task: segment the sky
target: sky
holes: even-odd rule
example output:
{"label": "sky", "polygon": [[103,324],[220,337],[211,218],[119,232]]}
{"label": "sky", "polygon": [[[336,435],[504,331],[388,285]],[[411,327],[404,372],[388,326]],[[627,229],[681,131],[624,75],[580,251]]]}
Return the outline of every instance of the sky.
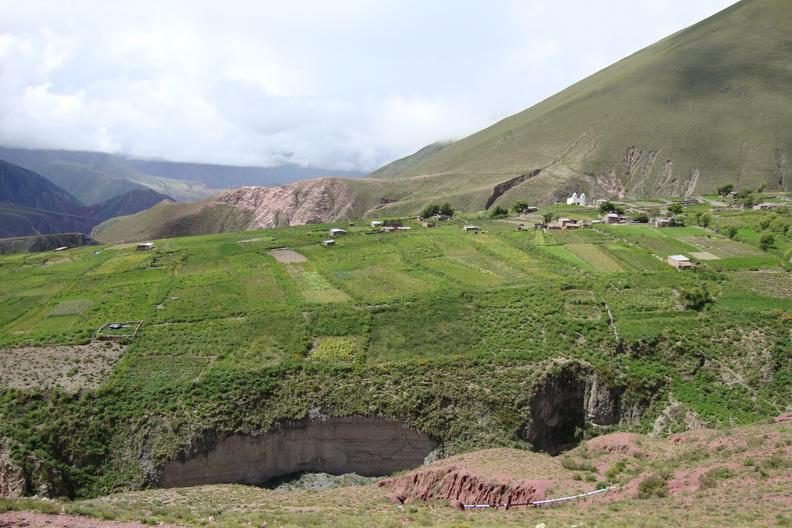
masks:
{"label": "sky", "polygon": [[571,84],[648,45],[734,4],[734,0],[273,0],[135,0],[0,0],[0,145],[112,152],[138,157],[226,164],[271,166],[288,163],[332,169],[369,171],[433,142],[459,139],[540,101]]}

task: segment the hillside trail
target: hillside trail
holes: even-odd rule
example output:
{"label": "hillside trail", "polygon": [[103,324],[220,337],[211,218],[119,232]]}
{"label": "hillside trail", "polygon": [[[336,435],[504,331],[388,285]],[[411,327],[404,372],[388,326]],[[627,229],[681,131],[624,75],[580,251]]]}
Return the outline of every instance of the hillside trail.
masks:
{"label": "hillside trail", "polygon": [[[127,522],[109,521],[80,516],[47,514],[27,512],[9,512],[0,514],[0,528],[146,528],[151,525],[136,522]],[[175,525],[157,525],[162,528],[181,528]]]}

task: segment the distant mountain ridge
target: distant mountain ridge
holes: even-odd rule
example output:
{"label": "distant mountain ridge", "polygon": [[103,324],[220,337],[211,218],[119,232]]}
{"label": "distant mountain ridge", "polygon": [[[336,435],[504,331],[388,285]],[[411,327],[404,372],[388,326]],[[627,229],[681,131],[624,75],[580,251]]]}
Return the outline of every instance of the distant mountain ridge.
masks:
{"label": "distant mountain ridge", "polygon": [[149,189],[133,190],[99,204],[89,207],[84,206],[70,194],[37,173],[0,160],[0,237],[17,237],[72,232],[89,234],[95,225],[110,218],[123,214],[131,214],[149,208],[158,203],[172,198]]}
{"label": "distant mountain ridge", "polygon": [[365,173],[354,171],[343,171],[306,167],[290,164],[274,167],[252,167],[136,159],[120,155],[86,151],[46,150],[0,147],[0,158],[9,162],[40,174],[62,188],[68,189],[82,204],[93,205],[132,190],[141,189],[151,189],[180,201],[200,200],[230,188],[251,185],[269,186],[287,184],[295,181],[326,176],[359,177]]}

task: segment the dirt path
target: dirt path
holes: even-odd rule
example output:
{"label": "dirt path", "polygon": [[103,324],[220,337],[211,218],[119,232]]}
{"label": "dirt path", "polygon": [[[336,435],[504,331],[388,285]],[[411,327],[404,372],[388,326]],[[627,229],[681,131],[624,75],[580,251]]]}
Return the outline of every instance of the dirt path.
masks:
{"label": "dirt path", "polygon": [[[0,528],[143,528],[148,526],[137,522],[128,522],[106,521],[79,516],[63,515],[55,515],[25,512],[9,512],[5,513],[0,513]],[[179,528],[173,525],[157,525],[166,528]]]}

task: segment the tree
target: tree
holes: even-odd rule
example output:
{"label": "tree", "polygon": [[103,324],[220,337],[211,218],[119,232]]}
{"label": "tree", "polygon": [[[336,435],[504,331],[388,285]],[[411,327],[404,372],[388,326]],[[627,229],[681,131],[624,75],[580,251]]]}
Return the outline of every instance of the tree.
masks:
{"label": "tree", "polygon": [[545,224],[549,224],[554,219],[555,215],[553,212],[547,212],[543,213],[543,220]]}
{"label": "tree", "polygon": [[710,214],[709,213],[705,213],[703,214],[697,214],[697,223],[702,227],[707,228],[711,224],[712,218]]}
{"label": "tree", "polygon": [[649,221],[649,216],[645,213],[643,212],[632,215],[632,220],[638,223],[648,223]]}
{"label": "tree", "polygon": [[490,215],[492,218],[502,218],[508,216],[509,213],[508,210],[500,206],[496,206],[491,212]]}
{"label": "tree", "polygon": [[440,209],[441,209],[440,205],[432,204],[425,207],[421,213],[421,218],[429,218],[438,214],[440,214]]}
{"label": "tree", "polygon": [[668,208],[669,213],[673,215],[679,215],[683,213],[683,207],[681,204],[677,203],[672,203]]}
{"label": "tree", "polygon": [[717,188],[717,194],[724,197],[728,196],[730,193],[734,191],[734,185],[732,184],[727,184],[725,185]]}
{"label": "tree", "polygon": [[728,226],[725,230],[726,235],[731,239],[734,239],[738,233],[738,228],[735,226]]}
{"label": "tree", "polygon": [[701,286],[693,286],[693,287],[681,290],[681,297],[685,308],[700,311],[704,309],[708,305],[715,301],[709,290]]}
{"label": "tree", "polygon": [[442,204],[439,209],[439,214],[444,215],[451,217],[455,215],[455,211],[452,207],[447,201],[446,203]]}
{"label": "tree", "polygon": [[601,214],[612,213],[617,211],[617,206],[611,202],[610,201],[606,201],[600,205],[599,210]]}
{"label": "tree", "polygon": [[512,208],[513,210],[516,214],[520,214],[524,212],[530,207],[528,203],[524,201],[516,201]]}
{"label": "tree", "polygon": [[773,234],[769,232],[765,232],[760,236],[759,243],[759,247],[764,251],[768,251],[774,247],[775,243],[775,238]]}

